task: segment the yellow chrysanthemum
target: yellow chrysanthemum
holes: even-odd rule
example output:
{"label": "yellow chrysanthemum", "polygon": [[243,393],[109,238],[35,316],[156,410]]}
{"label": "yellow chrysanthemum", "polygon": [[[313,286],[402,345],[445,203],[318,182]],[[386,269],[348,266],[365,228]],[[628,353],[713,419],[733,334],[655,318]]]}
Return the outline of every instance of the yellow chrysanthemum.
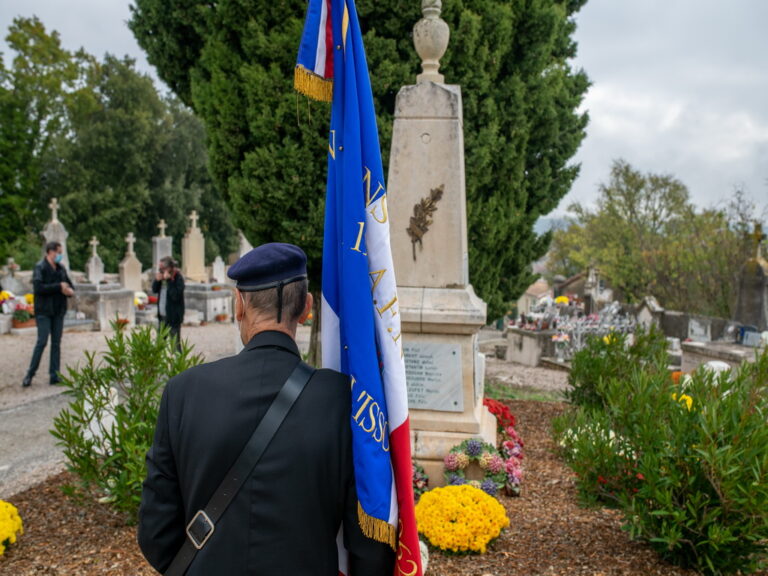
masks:
{"label": "yellow chrysanthemum", "polygon": [[503,528],[509,525],[509,520],[502,505],[498,501],[481,490],[468,485],[438,487],[423,494],[416,507],[416,518],[419,530],[433,545],[441,549],[456,552],[467,552],[484,553],[489,542],[499,536]]}
{"label": "yellow chrysanthemum", "polygon": [[31,293],[29,293],[24,296],[24,298],[25,300],[28,305],[31,306],[34,304],[34,295]]}
{"label": "yellow chrysanthemum", "polygon": [[17,535],[23,534],[23,526],[22,521],[17,509],[10,503],[0,500],[0,556],[4,553],[7,545],[14,544],[17,539]]}

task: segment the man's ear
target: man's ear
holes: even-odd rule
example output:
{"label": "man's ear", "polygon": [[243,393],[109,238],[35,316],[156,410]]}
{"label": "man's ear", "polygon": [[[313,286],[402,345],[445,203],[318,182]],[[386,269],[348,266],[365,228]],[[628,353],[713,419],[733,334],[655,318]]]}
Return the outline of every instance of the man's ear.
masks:
{"label": "man's ear", "polygon": [[311,292],[307,292],[307,297],[305,303],[304,309],[298,320],[298,324],[303,324],[307,320],[309,316],[312,311],[313,303],[313,296]]}
{"label": "man's ear", "polygon": [[235,289],[235,318],[238,322],[242,322],[245,312],[243,304],[243,295],[239,290]]}

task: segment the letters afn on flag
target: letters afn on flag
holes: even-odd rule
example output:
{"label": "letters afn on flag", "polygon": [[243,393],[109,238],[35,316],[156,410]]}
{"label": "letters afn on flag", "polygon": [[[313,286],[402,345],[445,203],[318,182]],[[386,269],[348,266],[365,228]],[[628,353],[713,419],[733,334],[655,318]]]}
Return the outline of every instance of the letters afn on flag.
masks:
{"label": "letters afn on flag", "polygon": [[420,576],[422,572],[413,503],[411,456],[407,396],[398,300],[390,243],[387,200],[371,86],[354,0],[310,0],[295,73],[296,89],[313,98],[332,101],[328,156],[328,168],[322,275],[322,337],[323,365],[346,373],[351,377],[353,448],[360,525],[367,537],[390,544],[397,552],[396,575]]}

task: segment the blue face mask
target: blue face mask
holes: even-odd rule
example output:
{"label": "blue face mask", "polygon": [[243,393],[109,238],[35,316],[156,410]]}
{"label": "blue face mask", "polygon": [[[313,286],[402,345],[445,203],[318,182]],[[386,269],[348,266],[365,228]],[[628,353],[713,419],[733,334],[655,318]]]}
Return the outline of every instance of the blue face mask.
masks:
{"label": "blue face mask", "polygon": [[57,263],[61,263],[61,262],[63,258],[63,254],[61,253],[57,253],[55,256],[54,261]]}

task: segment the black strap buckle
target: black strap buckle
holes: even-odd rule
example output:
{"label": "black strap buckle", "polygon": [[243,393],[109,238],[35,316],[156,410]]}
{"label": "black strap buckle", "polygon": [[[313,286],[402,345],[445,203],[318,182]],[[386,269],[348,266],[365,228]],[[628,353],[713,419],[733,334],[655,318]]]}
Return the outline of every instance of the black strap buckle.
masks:
{"label": "black strap buckle", "polygon": [[188,537],[197,550],[202,549],[215,530],[215,526],[204,510],[199,510],[187,526],[186,531]]}

